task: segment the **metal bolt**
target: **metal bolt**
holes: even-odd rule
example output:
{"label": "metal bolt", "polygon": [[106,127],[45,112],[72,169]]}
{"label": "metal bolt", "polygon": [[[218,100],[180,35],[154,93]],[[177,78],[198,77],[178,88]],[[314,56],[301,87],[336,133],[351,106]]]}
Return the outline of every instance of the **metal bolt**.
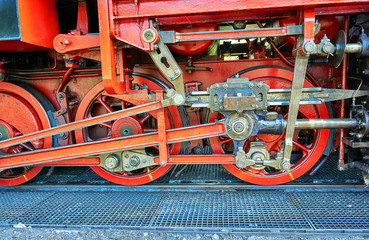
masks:
{"label": "metal bolt", "polygon": [[243,169],[241,168],[245,168],[246,163],[245,160],[241,159],[236,162],[237,167]]}
{"label": "metal bolt", "polygon": [[215,89],[219,89],[219,84],[215,84],[214,87]]}
{"label": "metal bolt", "polygon": [[131,166],[138,166],[140,162],[140,158],[137,156],[133,156],[131,157],[129,162]]}
{"label": "metal bolt", "polygon": [[166,166],[166,162],[165,161],[161,161],[161,163],[160,163],[162,167]]}
{"label": "metal bolt", "polygon": [[241,122],[238,122],[234,124],[234,128],[236,132],[242,132],[243,131],[245,127]]}
{"label": "metal bolt", "polygon": [[223,88],[226,89],[228,88],[228,84],[223,84]]}
{"label": "metal bolt", "polygon": [[156,34],[154,30],[150,28],[148,28],[144,30],[142,34],[142,39],[147,43],[151,43],[155,40],[156,36]]}
{"label": "metal bolt", "polygon": [[57,97],[59,100],[63,100],[65,96],[65,94],[61,92],[57,94]]}
{"label": "metal bolt", "polygon": [[310,54],[310,53],[314,52],[316,46],[314,42],[310,40],[311,41],[309,41],[305,43],[304,43],[303,47],[303,51],[306,53]]}
{"label": "metal bolt", "polygon": [[65,132],[61,133],[59,135],[60,138],[65,139],[67,138],[67,133]]}
{"label": "metal bolt", "polygon": [[124,155],[125,158],[129,158],[129,155],[127,154]]}
{"label": "metal bolt", "polygon": [[282,164],[282,168],[285,170],[289,170],[290,168],[290,163],[289,162],[285,162]]}
{"label": "metal bolt", "polygon": [[125,164],[125,168],[127,169],[131,167],[130,166],[129,164]]}
{"label": "metal bolt", "polygon": [[178,76],[181,74],[181,71],[178,69],[175,70],[175,75]]}
{"label": "metal bolt", "polygon": [[146,163],[148,161],[146,159],[142,159],[142,163]]}
{"label": "metal bolt", "polygon": [[176,94],[174,97],[173,102],[174,100],[175,105],[180,105],[184,103],[185,102],[185,98],[180,94]]}
{"label": "metal bolt", "polygon": [[170,80],[174,80],[175,78],[174,74],[171,74],[168,76]]}
{"label": "metal bolt", "polygon": [[327,54],[329,54],[333,52],[333,45],[328,43],[326,44],[324,44],[323,47],[322,51]]}
{"label": "metal bolt", "polygon": [[108,156],[105,160],[105,166],[110,169],[112,169],[118,167],[119,163],[120,160],[118,156],[114,154],[112,154]]}
{"label": "metal bolt", "polygon": [[249,86],[251,88],[255,85],[252,83],[250,83]]}
{"label": "metal bolt", "polygon": [[262,83],[260,82],[258,82],[257,85],[258,88],[261,88],[262,87]]}

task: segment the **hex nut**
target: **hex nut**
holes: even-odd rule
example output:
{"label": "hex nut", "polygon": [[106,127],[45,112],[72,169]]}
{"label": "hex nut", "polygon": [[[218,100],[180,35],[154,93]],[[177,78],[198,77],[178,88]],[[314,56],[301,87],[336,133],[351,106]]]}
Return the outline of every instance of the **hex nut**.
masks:
{"label": "hex nut", "polygon": [[120,159],[116,154],[112,154],[110,155],[106,158],[104,162],[106,167],[109,169],[113,169],[119,166]]}
{"label": "hex nut", "polygon": [[156,37],[156,33],[153,29],[149,28],[145,29],[142,33],[142,37],[143,41],[147,42],[145,43],[150,43],[154,42]]}
{"label": "hex nut", "polygon": [[315,45],[314,41],[311,40],[306,42],[303,45],[303,51],[308,54],[313,53],[316,47],[316,43]]}

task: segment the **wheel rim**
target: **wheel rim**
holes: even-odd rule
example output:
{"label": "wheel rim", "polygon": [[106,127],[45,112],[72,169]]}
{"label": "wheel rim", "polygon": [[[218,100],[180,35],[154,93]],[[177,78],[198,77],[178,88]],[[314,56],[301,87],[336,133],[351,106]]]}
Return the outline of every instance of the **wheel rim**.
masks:
{"label": "wheel rim", "polygon": [[[155,112],[148,114],[143,114],[116,120],[110,123],[104,123],[98,126],[93,126],[89,128],[76,130],[75,133],[77,143],[107,139],[113,137],[126,136],[157,131],[156,125]],[[91,90],[83,99],[77,111],[76,117],[76,121],[84,119],[92,115],[95,116],[109,112],[131,107],[141,104],[130,101],[126,101],[119,99],[119,95],[113,96],[106,93],[101,82]],[[122,185],[140,185],[148,183],[157,179],[163,175],[172,167],[168,165],[164,167],[159,166],[149,167],[130,172],[111,172],[101,167],[95,166],[90,167],[93,171],[105,179],[111,182]],[[168,109],[167,125],[173,127],[182,127],[182,122],[180,119],[179,110],[171,105]],[[140,77],[135,77],[135,82],[140,85],[145,84],[152,90],[162,90],[159,86],[150,81]],[[171,154],[176,154],[180,153],[181,143],[171,145]],[[153,148],[146,148],[146,152],[153,154],[158,154],[158,147]],[[97,132],[96,128],[101,128],[100,132]]]}
{"label": "wheel rim", "polygon": [[[291,168],[289,172],[281,170],[277,171],[270,168],[257,169],[248,167],[244,169],[240,169],[236,166],[232,164],[224,164],[223,166],[233,175],[243,180],[254,184],[265,185],[272,185],[285,183],[293,180],[299,177],[308,171],[318,161],[322,154],[328,141],[329,130],[325,129],[308,131],[304,130],[296,130],[294,137],[294,153],[293,157],[296,159],[291,160]],[[271,66],[263,66],[254,68],[247,71],[243,71],[244,77],[248,77],[250,81],[260,81],[264,82],[272,88],[290,88],[292,84],[293,72],[287,69]],[[328,111],[325,104],[319,105],[306,105],[300,106],[299,113],[299,118],[329,118]],[[257,138],[265,142],[267,149],[271,155],[275,155],[282,147],[280,143],[284,141],[284,133],[281,135],[259,135],[250,139],[251,141]],[[210,138],[210,144],[215,154],[220,154],[231,150],[232,142],[230,138]],[[213,113],[209,115],[208,121],[212,122],[219,118],[218,113]],[[314,87],[309,81],[305,80],[304,87]],[[286,109],[280,108],[282,114]],[[248,146],[246,142],[245,147],[247,151]],[[288,116],[284,114],[285,119]],[[304,137],[305,141],[301,141]]]}
{"label": "wheel rim", "polygon": [[[44,108],[35,95],[30,93],[29,88],[31,87],[24,88],[10,83],[2,82],[0,85],[0,129],[1,135],[0,139],[2,140],[27,134],[49,128],[51,127],[48,116]],[[0,186],[12,186],[24,183],[32,179],[41,171],[42,167],[36,166],[27,166],[27,167],[8,169],[0,172]],[[0,154],[11,154],[51,147],[52,143],[51,137],[47,137],[18,145],[5,148],[0,150]],[[33,88],[31,92],[36,92]]]}

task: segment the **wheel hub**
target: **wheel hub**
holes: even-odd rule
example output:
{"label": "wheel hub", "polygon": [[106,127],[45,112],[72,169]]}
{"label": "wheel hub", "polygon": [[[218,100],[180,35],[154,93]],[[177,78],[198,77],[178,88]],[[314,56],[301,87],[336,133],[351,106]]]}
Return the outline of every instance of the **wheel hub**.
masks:
{"label": "wheel hub", "polygon": [[122,137],[134,135],[142,133],[143,131],[142,127],[138,120],[132,117],[127,117],[125,118],[116,120],[113,125],[112,128],[112,135],[114,138],[118,137]]}

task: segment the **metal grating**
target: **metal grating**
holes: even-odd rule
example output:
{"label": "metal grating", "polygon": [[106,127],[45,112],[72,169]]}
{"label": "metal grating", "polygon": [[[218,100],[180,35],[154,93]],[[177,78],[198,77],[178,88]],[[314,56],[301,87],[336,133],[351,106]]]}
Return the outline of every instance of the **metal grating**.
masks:
{"label": "metal grating", "polygon": [[48,225],[55,226],[136,226],[148,226],[152,217],[152,212],[159,207],[163,194],[159,193],[132,193],[127,194],[123,193],[96,192],[82,193],[62,192],[64,193],[55,193],[40,204],[29,209],[21,215],[15,217],[8,223],[22,223],[31,225],[42,226]]}
{"label": "metal grating", "polygon": [[253,229],[276,228],[299,229],[306,229],[310,227],[307,221],[290,199],[288,195],[284,193],[266,192],[252,192],[232,193],[226,192],[224,193],[171,193],[166,196],[164,202],[154,218],[154,226],[165,227],[200,228],[234,228]]}
{"label": "metal grating", "polygon": [[368,191],[363,193],[293,193],[292,195],[296,200],[301,209],[313,223],[316,229],[356,229],[369,230],[369,195]]}
{"label": "metal grating", "polygon": [[237,178],[228,172],[222,165],[216,164],[206,164],[200,165],[191,164],[187,165],[177,165],[173,167],[170,172],[163,177],[157,180],[158,183],[183,184],[184,183],[241,183],[245,183],[245,182]]}
{"label": "metal grating", "polygon": [[328,190],[324,192],[304,192],[273,190],[259,190],[189,191],[128,191],[126,187],[120,190],[103,192],[97,187],[93,190],[72,192],[51,190],[45,191],[6,189],[0,189],[0,226],[12,226],[19,223],[34,227],[69,227],[147,229],[187,230],[212,230],[216,229],[224,231],[285,231],[289,232],[340,231],[354,231],[369,232],[369,191],[363,189],[359,192],[332,192]]}

